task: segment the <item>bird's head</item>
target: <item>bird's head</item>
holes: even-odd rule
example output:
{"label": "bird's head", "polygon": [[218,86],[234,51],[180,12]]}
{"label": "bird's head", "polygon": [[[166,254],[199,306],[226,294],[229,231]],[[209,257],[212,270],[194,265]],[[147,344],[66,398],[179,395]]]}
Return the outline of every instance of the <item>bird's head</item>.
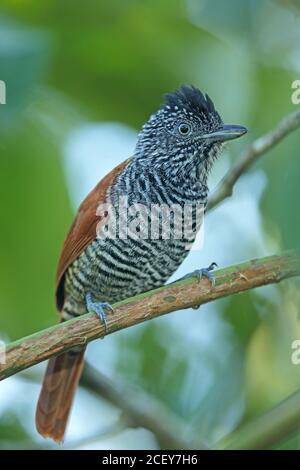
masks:
{"label": "bird's head", "polygon": [[171,166],[177,168],[183,167],[202,166],[209,170],[213,161],[225,141],[231,140],[239,137],[247,132],[247,128],[237,125],[225,125],[208,95],[204,94],[197,88],[183,85],[176,91],[165,96],[165,102],[156,113],[152,115],[139,134],[136,150],[136,156],[142,161],[151,161],[151,165],[158,166]]}

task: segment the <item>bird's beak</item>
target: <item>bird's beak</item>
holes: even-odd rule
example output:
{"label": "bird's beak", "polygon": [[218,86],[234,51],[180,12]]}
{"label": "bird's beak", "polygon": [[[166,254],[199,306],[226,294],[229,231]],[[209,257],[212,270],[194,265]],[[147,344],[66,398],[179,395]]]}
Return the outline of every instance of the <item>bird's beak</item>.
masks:
{"label": "bird's beak", "polygon": [[227,125],[223,124],[219,129],[210,133],[202,135],[201,137],[210,141],[215,142],[222,142],[235,139],[240,137],[246,133],[247,133],[247,129],[245,127],[237,125]]}

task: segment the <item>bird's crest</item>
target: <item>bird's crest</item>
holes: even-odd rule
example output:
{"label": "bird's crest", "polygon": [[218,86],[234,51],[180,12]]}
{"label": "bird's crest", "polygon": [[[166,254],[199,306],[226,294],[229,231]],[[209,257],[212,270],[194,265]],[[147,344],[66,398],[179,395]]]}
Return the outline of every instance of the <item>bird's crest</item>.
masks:
{"label": "bird's crest", "polygon": [[169,106],[173,110],[184,108],[188,112],[195,114],[203,113],[207,115],[211,113],[216,113],[216,111],[213,102],[207,94],[203,94],[199,89],[193,86],[182,85],[179,89],[165,95],[165,101],[164,106]]}

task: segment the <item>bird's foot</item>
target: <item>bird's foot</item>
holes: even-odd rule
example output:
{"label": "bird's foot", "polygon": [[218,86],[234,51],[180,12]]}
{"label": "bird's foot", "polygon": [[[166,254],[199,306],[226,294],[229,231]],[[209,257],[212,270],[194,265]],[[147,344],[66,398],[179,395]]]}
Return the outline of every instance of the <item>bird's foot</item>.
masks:
{"label": "bird's foot", "polygon": [[[182,279],[188,279],[193,277],[197,277],[199,283],[203,277],[205,277],[210,280],[212,288],[214,288],[216,280],[214,274],[210,271],[213,271],[214,268],[218,266],[217,263],[213,262],[206,268],[198,269],[184,276]],[[200,306],[201,305],[196,305],[192,308],[197,310]]]}
{"label": "bird's foot", "polygon": [[203,277],[205,277],[210,280],[212,288],[216,286],[215,285],[216,280],[214,274],[210,271],[213,271],[215,267],[218,267],[217,263],[213,262],[206,268],[198,269],[184,276],[182,279],[188,279],[192,277],[197,277],[198,281],[200,282]]}
{"label": "bird's foot", "polygon": [[115,313],[113,308],[109,303],[105,302],[94,302],[92,298],[92,294],[90,292],[86,294],[86,305],[88,312],[92,312],[96,313],[99,318],[104,325],[105,329],[105,334],[107,330],[107,323],[106,314],[104,310],[105,309],[107,309],[111,311],[111,313]]}

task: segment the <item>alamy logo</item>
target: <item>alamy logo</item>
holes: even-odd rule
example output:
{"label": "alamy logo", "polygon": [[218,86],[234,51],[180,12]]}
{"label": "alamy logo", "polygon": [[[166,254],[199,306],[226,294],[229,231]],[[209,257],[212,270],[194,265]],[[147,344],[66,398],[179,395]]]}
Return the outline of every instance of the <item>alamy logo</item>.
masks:
{"label": "alamy logo", "polygon": [[6,346],[4,342],[0,340],[0,365],[5,365],[6,363]]}
{"label": "alamy logo", "polygon": [[104,239],[108,238],[115,239],[131,239],[136,240],[140,239],[145,240],[184,240],[186,249],[190,250],[192,245],[194,250],[202,248],[204,237],[204,212],[205,206],[203,203],[193,204],[151,204],[147,205],[140,203],[129,203],[127,196],[120,196],[114,205],[110,201],[98,206],[96,213],[99,218],[99,222],[96,229],[96,234],[98,239]]}
{"label": "alamy logo", "polygon": [[0,105],[2,104],[6,104],[6,83],[2,80],[0,80]]}
{"label": "alamy logo", "polygon": [[291,355],[291,361],[293,365],[299,365],[300,363],[300,340],[294,340],[291,345],[291,347],[293,350],[292,354]]}
{"label": "alamy logo", "polygon": [[296,80],[292,82],[291,88],[295,90],[293,93],[292,91],[291,100],[294,105],[299,105],[300,103],[300,80]]}

